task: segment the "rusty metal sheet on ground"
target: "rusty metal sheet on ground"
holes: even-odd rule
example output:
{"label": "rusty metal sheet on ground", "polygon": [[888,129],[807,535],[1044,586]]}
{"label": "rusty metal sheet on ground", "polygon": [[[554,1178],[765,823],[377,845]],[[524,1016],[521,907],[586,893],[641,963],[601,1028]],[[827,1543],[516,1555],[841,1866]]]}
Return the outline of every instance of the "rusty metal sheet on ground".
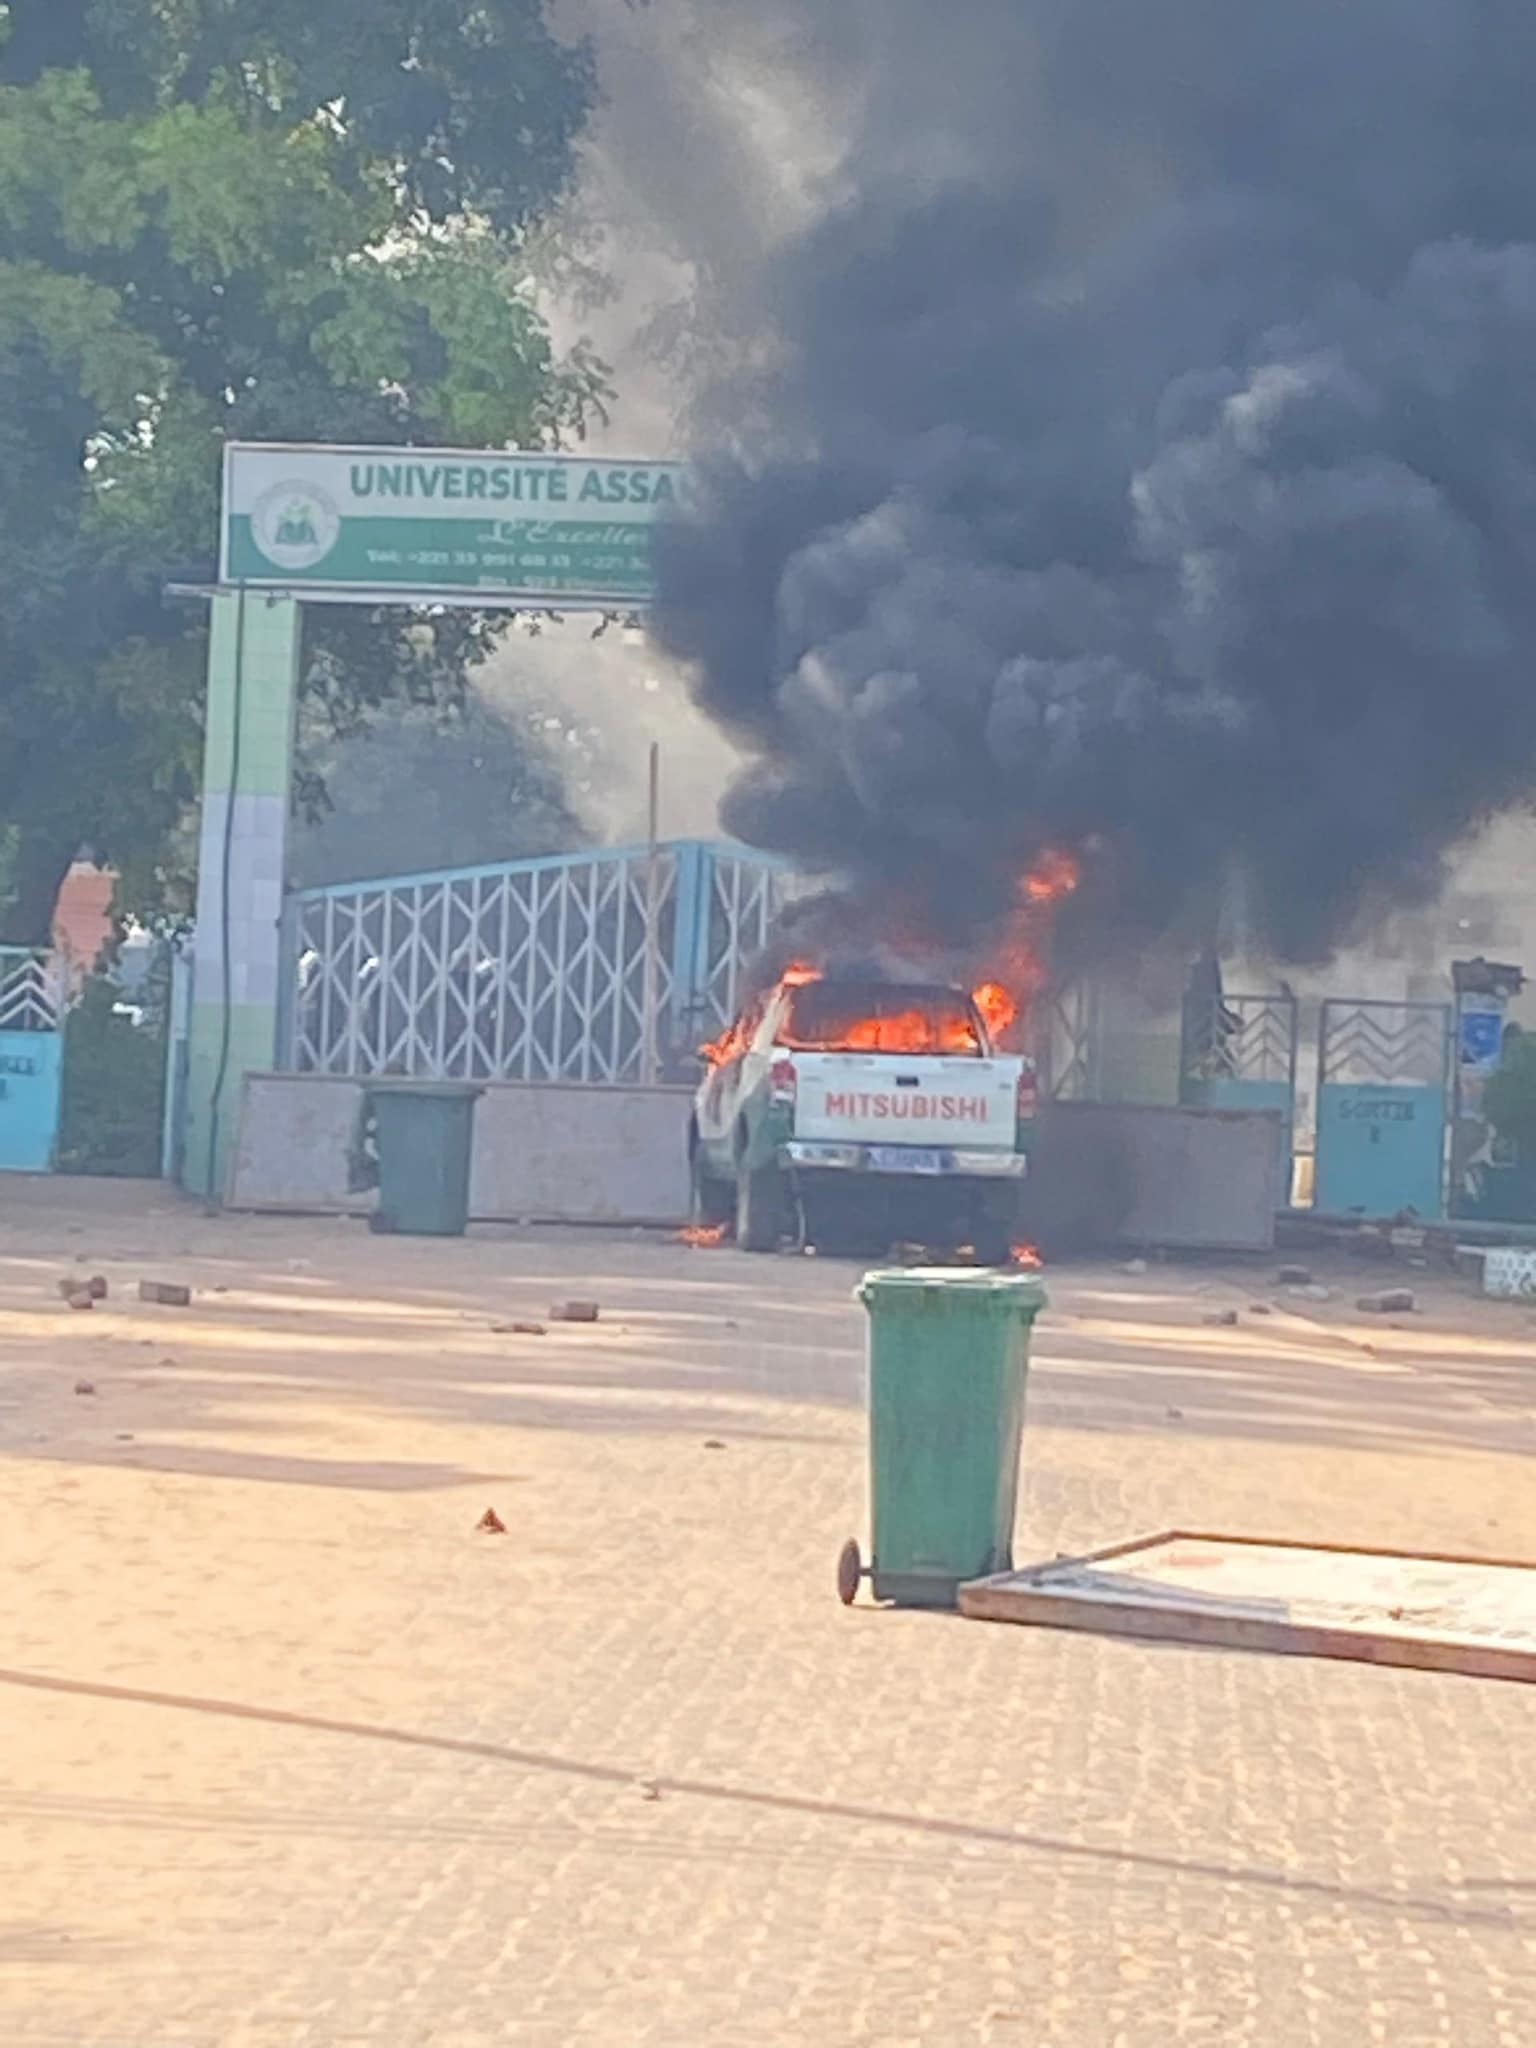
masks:
{"label": "rusty metal sheet on ground", "polygon": [[1079,1557],[1062,1559],[972,1582],[960,1588],[960,1612],[978,1618],[1223,1647],[1326,1657],[1536,1682],[1536,1565],[1521,1562],[1319,1546],[1173,1531]]}

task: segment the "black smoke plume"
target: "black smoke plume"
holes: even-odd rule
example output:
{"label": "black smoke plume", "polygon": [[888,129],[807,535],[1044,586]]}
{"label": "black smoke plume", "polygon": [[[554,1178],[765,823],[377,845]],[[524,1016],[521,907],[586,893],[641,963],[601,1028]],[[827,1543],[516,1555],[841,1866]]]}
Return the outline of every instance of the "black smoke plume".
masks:
{"label": "black smoke plume", "polygon": [[1241,902],[1249,933],[1283,959],[1322,958],[1365,909],[1427,898],[1454,841],[1531,790],[1536,768],[1536,8],[1522,0],[882,0],[800,10],[779,6],[808,66],[846,86],[851,139],[814,220],[762,268],[753,372],[712,394],[693,514],[664,537],[657,631],[694,668],[697,696],[750,756],[723,810],[730,831],[826,873],[858,903],[906,903],[949,931],[986,929],[1043,847],[1087,849],[1073,913],[1080,945],[1122,945],[1201,925],[1218,893]]}

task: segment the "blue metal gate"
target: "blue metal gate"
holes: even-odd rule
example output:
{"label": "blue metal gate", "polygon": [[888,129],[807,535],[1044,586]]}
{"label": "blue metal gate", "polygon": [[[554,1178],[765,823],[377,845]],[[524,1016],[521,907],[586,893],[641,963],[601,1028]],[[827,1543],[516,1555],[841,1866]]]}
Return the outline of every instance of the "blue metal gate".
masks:
{"label": "blue metal gate", "polygon": [[1276,1208],[1289,1204],[1293,1153],[1299,1008],[1294,997],[1279,995],[1189,995],[1183,1005],[1179,1101],[1190,1106],[1218,1109],[1274,1111],[1284,1126],[1277,1164]]}
{"label": "blue metal gate", "polygon": [[1389,1216],[1410,1208],[1423,1218],[1437,1218],[1443,1210],[1449,1101],[1451,1010],[1448,1004],[1333,999],[1323,1003],[1320,1017],[1315,1206],[1326,1213]]}
{"label": "blue metal gate", "polygon": [[56,1150],[61,1099],[63,998],[58,972],[47,954],[29,949],[0,946],[0,1170],[42,1172],[52,1170]]}

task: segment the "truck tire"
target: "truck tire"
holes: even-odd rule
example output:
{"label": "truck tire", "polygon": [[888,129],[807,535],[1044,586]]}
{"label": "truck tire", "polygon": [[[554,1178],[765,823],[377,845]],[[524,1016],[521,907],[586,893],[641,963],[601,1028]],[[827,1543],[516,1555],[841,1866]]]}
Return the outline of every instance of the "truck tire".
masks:
{"label": "truck tire", "polygon": [[1012,1242],[1009,1233],[994,1223],[984,1223],[975,1230],[973,1244],[977,1264],[982,1267],[1003,1267],[1012,1264]]}
{"label": "truck tire", "polygon": [[763,1253],[776,1251],[787,1225],[788,1205],[784,1176],[775,1165],[749,1170],[743,1165],[739,1170],[736,1184],[735,1235],[738,1248],[745,1251]]}
{"label": "truck tire", "polygon": [[1020,1203],[1017,1188],[1011,1187],[1006,1190],[990,1194],[977,1203],[972,1239],[978,1265],[990,1267],[1006,1266],[1012,1264],[1012,1245],[1018,1226]]}
{"label": "truck tire", "polygon": [[881,1255],[888,1247],[892,1236],[882,1215],[871,1218],[860,1198],[863,1191],[855,1186],[843,1186],[836,1183],[860,1177],[828,1175],[823,1178],[833,1185],[801,1186],[806,1242],[830,1257],[867,1259]]}

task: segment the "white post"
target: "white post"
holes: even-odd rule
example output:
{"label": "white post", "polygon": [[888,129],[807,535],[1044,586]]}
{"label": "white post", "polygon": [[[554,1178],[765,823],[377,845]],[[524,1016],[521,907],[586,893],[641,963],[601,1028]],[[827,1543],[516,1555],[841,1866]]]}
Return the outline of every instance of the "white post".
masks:
{"label": "white post", "polygon": [[214,595],[210,627],[201,841],[196,921],[195,972],[189,1034],[183,1186],[216,1202],[223,1196],[226,1169],[247,1072],[270,1070],[276,1054],[280,929],[299,661],[299,606],[292,598],[234,589]]}

